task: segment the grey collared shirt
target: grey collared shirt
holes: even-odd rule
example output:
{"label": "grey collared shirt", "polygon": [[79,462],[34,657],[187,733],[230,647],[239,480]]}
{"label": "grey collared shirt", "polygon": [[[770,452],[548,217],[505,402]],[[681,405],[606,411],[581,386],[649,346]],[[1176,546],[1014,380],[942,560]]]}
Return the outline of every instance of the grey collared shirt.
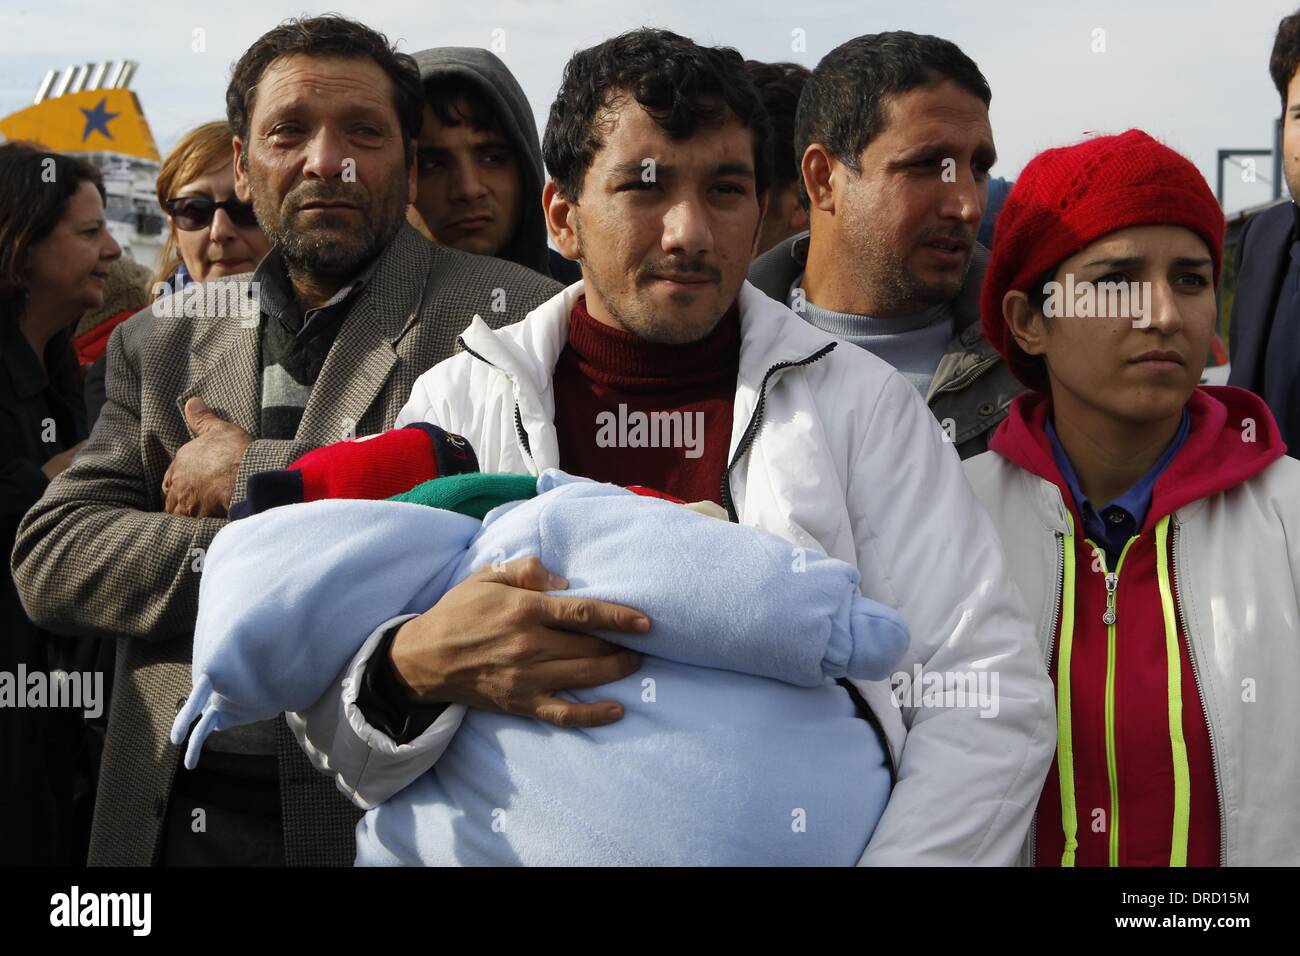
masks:
{"label": "grey collared shirt", "polygon": [[291,335],[313,334],[316,326],[341,313],[346,313],[345,304],[369,282],[378,265],[379,257],[375,258],[354,277],[346,283],[325,303],[303,314],[293,290],[287,271],[279,254],[273,251],[264,258],[254,273],[253,278],[259,291],[259,307],[263,316],[277,319]]}

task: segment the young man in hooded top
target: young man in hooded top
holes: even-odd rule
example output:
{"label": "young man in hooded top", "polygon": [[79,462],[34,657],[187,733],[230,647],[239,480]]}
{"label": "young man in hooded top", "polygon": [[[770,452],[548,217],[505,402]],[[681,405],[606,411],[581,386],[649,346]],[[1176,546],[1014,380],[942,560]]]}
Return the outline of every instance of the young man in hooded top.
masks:
{"label": "young man in hooded top", "polygon": [[418,142],[418,194],[415,206],[437,242],[464,251],[507,259],[570,285],[581,277],[579,266],[548,247],[541,200],[544,173],[538,134],[531,106],[516,79],[503,62],[489,50],[467,47],[438,47],[414,54],[426,92],[424,118]]}

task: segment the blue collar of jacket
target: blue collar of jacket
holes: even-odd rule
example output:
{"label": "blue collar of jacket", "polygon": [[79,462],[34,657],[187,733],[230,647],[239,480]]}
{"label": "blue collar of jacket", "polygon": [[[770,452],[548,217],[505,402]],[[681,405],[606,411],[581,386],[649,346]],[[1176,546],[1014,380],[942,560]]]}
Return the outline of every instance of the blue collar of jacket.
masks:
{"label": "blue collar of jacket", "polygon": [[1151,504],[1154,487],[1159,476],[1181,448],[1190,430],[1190,416],[1184,407],[1179,427],[1172,441],[1152,467],[1120,497],[1100,508],[1096,508],[1082,492],[1076,472],[1055,431],[1052,416],[1048,416],[1045,427],[1056,463],[1078,508],[1087,536],[1105,549],[1113,564],[1127,542],[1142,527]]}

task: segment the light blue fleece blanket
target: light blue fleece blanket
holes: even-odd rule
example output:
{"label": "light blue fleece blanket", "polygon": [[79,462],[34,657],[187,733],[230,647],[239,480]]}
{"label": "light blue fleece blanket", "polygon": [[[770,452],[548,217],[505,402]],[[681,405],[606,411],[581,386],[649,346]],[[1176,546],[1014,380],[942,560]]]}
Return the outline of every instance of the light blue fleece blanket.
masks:
{"label": "light blue fleece blanket", "polygon": [[876,736],[835,678],[883,679],[901,659],[909,638],[896,612],[858,594],[858,572],[846,563],[797,549],[767,532],[705,517],[676,504],[548,471],[539,480],[537,498],[496,508],[483,521],[419,505],[389,501],[328,500],[282,507],[230,524],[216,536],[205,560],[193,657],[194,690],[175,722],[171,739],[180,744],[194,721],[185,763],[192,768],[207,733],[306,708],[328,690],[369,633],[384,619],[429,608],[449,589],[483,566],[535,555],[570,584],[559,596],[599,598],[641,609],[653,624],[645,635],[598,634],[646,654],[640,671],[611,685],[561,695],[579,701],[617,700],[626,714],[612,726],[565,730],[532,719],[471,709],[433,769],[365,816],[357,829],[358,865],[855,864],[889,798],[889,772]]}

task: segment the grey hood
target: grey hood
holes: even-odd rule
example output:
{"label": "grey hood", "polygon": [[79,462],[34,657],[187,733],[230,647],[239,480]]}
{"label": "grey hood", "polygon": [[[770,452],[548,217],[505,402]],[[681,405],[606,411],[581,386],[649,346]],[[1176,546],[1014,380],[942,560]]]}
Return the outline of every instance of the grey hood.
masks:
{"label": "grey hood", "polygon": [[549,276],[547,236],[542,214],[540,199],[544,176],[539,137],[530,104],[514,76],[500,58],[488,50],[472,47],[437,47],[413,53],[426,89],[440,80],[452,77],[468,79],[478,87],[499,116],[503,129],[515,148],[521,166],[523,206],[517,231],[498,256]]}

